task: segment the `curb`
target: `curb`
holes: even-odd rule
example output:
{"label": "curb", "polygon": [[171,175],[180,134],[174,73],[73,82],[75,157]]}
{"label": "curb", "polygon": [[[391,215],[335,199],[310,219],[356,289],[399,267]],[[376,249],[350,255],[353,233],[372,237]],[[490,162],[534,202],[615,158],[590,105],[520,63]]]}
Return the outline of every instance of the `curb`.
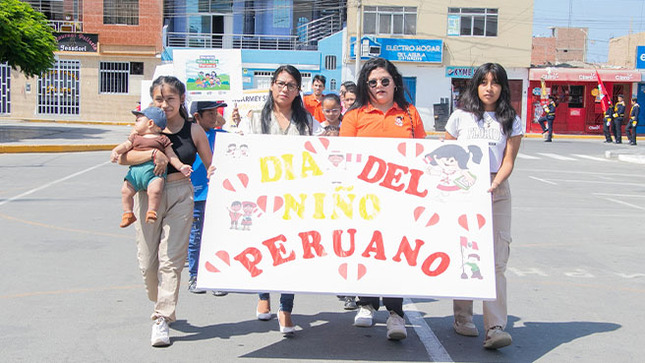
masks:
{"label": "curb", "polygon": [[48,123],[71,124],[92,125],[103,126],[101,125],[119,126],[133,126],[135,122],[108,121],[99,121],[77,120],[78,121],[70,120],[62,120],[44,119],[46,120],[40,119],[27,119],[23,118],[18,120],[26,122],[39,123]]}
{"label": "curb", "polygon": [[96,151],[110,151],[119,144],[77,144],[75,145],[0,145],[0,154],[5,153],[48,153],[71,152]]}

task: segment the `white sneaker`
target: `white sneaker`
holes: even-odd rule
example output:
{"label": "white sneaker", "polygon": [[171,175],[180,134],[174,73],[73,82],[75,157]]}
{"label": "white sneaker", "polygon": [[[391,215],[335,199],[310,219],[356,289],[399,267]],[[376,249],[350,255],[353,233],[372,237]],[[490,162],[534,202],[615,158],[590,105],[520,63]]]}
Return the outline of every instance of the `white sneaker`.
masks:
{"label": "white sneaker", "polygon": [[151,342],[152,347],[164,347],[170,345],[169,332],[169,327],[167,321],[162,317],[158,317],[152,327]]}
{"label": "white sneaker", "polygon": [[401,340],[407,338],[407,333],[405,325],[405,319],[396,313],[391,311],[386,323],[387,329],[387,338],[390,340]]}
{"label": "white sneaker", "polygon": [[474,337],[478,336],[479,332],[476,326],[473,322],[463,322],[463,323],[456,320],[455,320],[453,324],[454,329],[457,334],[465,336]]}
{"label": "white sneaker", "polygon": [[375,310],[372,305],[361,305],[354,319],[354,325],[360,327],[369,327],[373,325],[373,319],[375,312]]}
{"label": "white sneaker", "polygon": [[510,334],[502,330],[501,326],[496,326],[491,328],[487,331],[486,338],[483,345],[485,349],[496,349],[511,345],[512,343],[512,338]]}

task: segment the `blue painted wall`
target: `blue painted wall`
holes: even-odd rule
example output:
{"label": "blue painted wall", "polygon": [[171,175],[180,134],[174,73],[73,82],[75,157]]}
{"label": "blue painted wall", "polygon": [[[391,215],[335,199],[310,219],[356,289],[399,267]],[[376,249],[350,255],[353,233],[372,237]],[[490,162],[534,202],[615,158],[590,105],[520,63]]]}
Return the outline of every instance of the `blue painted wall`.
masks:
{"label": "blue painted wall", "polygon": [[[320,70],[319,74],[321,74],[325,76],[327,80],[325,93],[338,93],[340,86],[343,82],[342,77],[342,50],[343,32],[339,32],[319,41],[318,47]],[[325,58],[330,55],[336,57],[336,68],[332,70],[325,69]],[[335,90],[331,88],[332,80],[336,80],[336,85]]]}

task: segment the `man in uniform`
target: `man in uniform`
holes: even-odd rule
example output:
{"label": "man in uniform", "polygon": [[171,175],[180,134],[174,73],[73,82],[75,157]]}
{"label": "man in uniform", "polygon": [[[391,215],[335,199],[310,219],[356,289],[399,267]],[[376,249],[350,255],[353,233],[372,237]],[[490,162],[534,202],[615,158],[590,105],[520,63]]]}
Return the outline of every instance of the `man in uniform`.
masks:
{"label": "man in uniform", "polygon": [[632,101],[632,105],[630,113],[630,118],[626,127],[626,133],[631,145],[636,145],[636,127],[638,124],[640,110],[640,106],[637,102],[637,98],[633,96]]}
{"label": "man in uniform", "polygon": [[622,142],[621,129],[623,122],[625,109],[625,105],[623,95],[618,95],[618,101],[614,107],[614,111],[613,118],[614,121],[613,126],[615,141],[616,144],[621,144]]}
{"label": "man in uniform", "polygon": [[553,125],[555,117],[556,104],[555,104],[553,96],[549,96],[549,103],[543,106],[544,111],[544,115],[538,119],[538,122],[542,128],[543,134],[545,138],[545,142],[551,142],[553,133]]}
{"label": "man in uniform", "polygon": [[607,140],[603,143],[613,143],[612,134],[611,136],[611,131],[613,127],[613,120],[612,118],[613,108],[611,104],[609,104],[607,109],[604,114],[603,121],[603,133],[606,139]]}

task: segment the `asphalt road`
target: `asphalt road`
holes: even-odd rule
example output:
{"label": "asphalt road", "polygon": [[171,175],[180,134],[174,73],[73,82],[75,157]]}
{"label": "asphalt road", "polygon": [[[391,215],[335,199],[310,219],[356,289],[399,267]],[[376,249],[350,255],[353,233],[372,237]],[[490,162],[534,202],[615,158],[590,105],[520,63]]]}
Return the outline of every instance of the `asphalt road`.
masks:
{"label": "asphalt road", "polygon": [[[64,361],[68,362],[109,361],[133,362],[172,361],[323,361],[327,362],[368,361],[561,362],[642,362],[645,284],[642,217],[645,206],[645,171],[642,165],[603,158],[605,151],[615,147],[596,140],[563,140],[547,144],[538,139],[525,139],[510,183],[513,191],[513,240],[509,265],[509,331],[515,340],[512,346],[495,352],[481,349],[481,338],[458,337],[452,330],[451,301],[412,299],[406,307],[409,338],[399,343],[385,340],[386,311],[379,311],[375,328],[352,327],[354,312],[345,312],[336,297],[298,294],[295,302],[294,319],[300,330],[293,338],[282,338],[276,320],[262,323],[254,318],[256,295],[232,293],[225,297],[191,294],[186,290],[187,270],[183,276],[177,320],[171,327],[172,346],[158,350],[149,346],[151,303],[147,300],[137,265],[133,228],[120,229],[120,187],[125,168],[107,163],[109,152],[42,154],[0,154],[0,249],[0,272],[3,276],[0,297],[0,355],[3,361]],[[277,294],[273,294],[272,305],[278,307]],[[475,312],[481,314],[481,303],[475,303]],[[475,321],[482,330],[482,320],[479,314]]]}

